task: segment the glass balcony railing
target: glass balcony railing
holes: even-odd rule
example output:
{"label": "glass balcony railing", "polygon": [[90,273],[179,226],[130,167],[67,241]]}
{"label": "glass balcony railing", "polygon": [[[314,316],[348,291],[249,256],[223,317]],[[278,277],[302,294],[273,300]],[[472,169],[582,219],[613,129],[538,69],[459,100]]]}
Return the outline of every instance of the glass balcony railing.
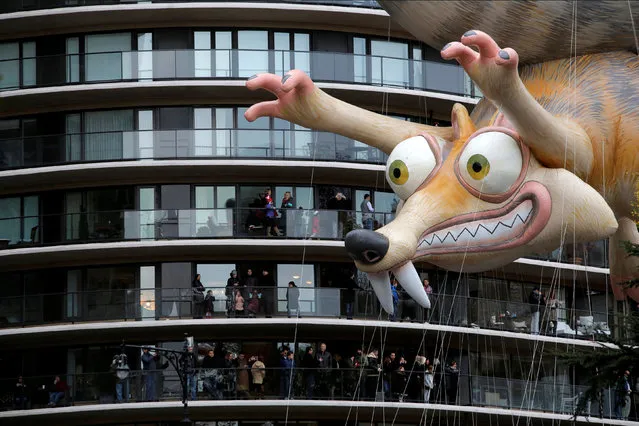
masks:
{"label": "glass balcony railing", "polygon": [[[431,309],[425,310],[403,293],[394,316],[389,316],[381,310],[375,294],[371,290],[299,286],[296,300],[285,287],[273,288],[240,286],[231,288],[210,287],[212,299],[195,298],[189,282],[186,287],[149,289],[134,288],[115,290],[52,293],[0,298],[0,328],[5,328],[75,322],[124,321],[146,321],[150,320],[227,317],[244,318],[288,316],[293,317],[354,318],[362,320],[390,320],[495,330],[516,333],[531,333],[532,310],[537,306],[521,302],[442,294],[430,294]],[[540,306],[540,331],[542,335],[565,338],[606,340],[612,333],[609,324],[623,324],[623,318],[614,319],[614,314],[564,306],[555,310]],[[619,331],[623,333],[623,326],[619,325]]]}
{"label": "glass balcony railing", "polygon": [[[0,248],[16,248],[33,246],[115,241],[207,238],[264,238],[269,228],[274,235],[275,223],[279,226],[281,238],[342,240],[350,230],[362,227],[361,213],[353,211],[294,209],[277,209],[280,217],[268,218],[264,207],[248,208],[135,210],[106,211],[93,213],[70,213],[55,215],[42,215],[38,217],[25,217],[0,219]],[[30,241],[18,240],[10,236],[14,230],[23,228],[22,223],[27,223],[31,226]],[[374,213],[374,225],[377,229],[393,220],[395,213]]]}
{"label": "glass balcony railing", "polygon": [[[391,371],[382,367],[375,358],[362,358],[362,365],[355,368],[346,366],[325,369],[301,368],[301,354],[296,354],[293,368],[276,368],[254,365],[256,357],[247,353],[243,361],[233,360],[234,367],[219,368],[225,360],[214,358],[215,367],[194,369],[188,376],[188,399],[206,400],[267,399],[324,400],[412,402],[468,406],[493,407],[529,411],[532,419],[535,412],[562,414],[574,414],[578,403],[587,389],[550,376],[534,380],[463,374],[452,374],[440,366],[435,369],[433,377],[434,387],[428,395],[428,401],[424,401],[423,382],[425,367],[415,364]],[[53,376],[23,377],[24,391],[17,391],[16,378],[0,379],[0,388],[12,396],[5,401],[6,409],[28,409],[49,407],[52,398],[57,402],[54,406],[109,404],[120,402],[137,403],[151,400],[174,401],[182,399],[182,384],[173,366],[156,370],[128,370],[125,377],[118,378],[114,372],[102,372],[78,374],[60,374],[63,384],[53,389]],[[613,388],[603,388],[599,399],[585,403],[585,412],[595,417],[614,418],[615,392]],[[248,387],[253,373],[264,377],[264,385]]]}
{"label": "glass balcony railing", "polygon": [[49,166],[74,163],[152,159],[191,159],[236,158],[301,160],[356,162],[384,164],[387,158],[386,154],[363,143],[331,133],[306,130],[199,129],[193,130],[133,131],[88,133],[74,133],[0,140],[0,170],[29,167]]}
{"label": "glass balcony railing", "polygon": [[[381,86],[440,92],[469,97],[481,97],[462,67],[453,64],[421,60],[327,52],[259,50],[218,50],[168,50],[113,52],[48,56],[18,59],[7,59],[0,61],[0,73],[4,76],[0,83],[0,90],[13,90],[23,88],[67,85],[71,84],[195,79],[245,79],[256,74],[269,72],[281,75],[293,68],[307,72],[314,81]],[[44,67],[47,72],[38,72],[38,67]]]}
{"label": "glass balcony railing", "polygon": [[[101,5],[120,5],[144,3],[168,3],[221,2],[229,0],[3,0],[0,4],[0,13],[9,13],[13,12],[66,7],[88,6]],[[379,9],[381,8],[377,2],[373,0],[251,0],[252,3],[278,3],[309,4],[339,6],[368,8]]]}

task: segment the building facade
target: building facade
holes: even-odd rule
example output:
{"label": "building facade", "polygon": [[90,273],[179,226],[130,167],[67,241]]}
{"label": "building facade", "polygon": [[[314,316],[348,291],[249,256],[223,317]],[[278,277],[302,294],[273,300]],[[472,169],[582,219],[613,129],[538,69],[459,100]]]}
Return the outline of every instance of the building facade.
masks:
{"label": "building facade", "polygon": [[[356,272],[344,249],[343,236],[362,225],[361,202],[370,193],[376,228],[392,222],[399,200],[384,179],[385,154],[358,141],[267,117],[248,123],[243,112],[270,94],[248,91],[243,85],[251,75],[268,72],[280,75],[294,68],[306,71],[321,89],[342,100],[401,120],[448,125],[453,104],[462,102],[470,111],[482,95],[459,66],[442,61],[438,51],[413,39],[373,1],[222,1],[10,0],[0,6],[0,388],[3,424],[41,421],[51,424],[173,424],[183,419],[182,384],[165,350],[183,351],[185,332],[197,341],[199,357],[189,374],[189,417],[200,424],[223,425],[297,424],[304,425],[446,422],[511,423],[514,418],[541,424],[569,419],[584,384],[582,372],[565,368],[551,354],[558,348],[596,348],[600,336],[623,333],[619,318],[632,306],[614,300],[608,288],[607,244],[565,245],[483,274],[450,273],[422,263],[418,272],[431,283],[431,309],[423,310],[400,291],[397,312],[389,322],[364,276]],[[599,423],[614,415],[614,392],[606,389],[601,403],[589,407]],[[546,306],[539,309],[541,335],[530,334],[535,308],[529,297],[536,287],[546,294]],[[432,391],[425,396],[425,362],[434,365]],[[128,373],[121,377],[114,360],[126,353]],[[278,211],[274,216],[264,207],[267,192]],[[159,356],[150,363],[142,348],[149,345]]]}

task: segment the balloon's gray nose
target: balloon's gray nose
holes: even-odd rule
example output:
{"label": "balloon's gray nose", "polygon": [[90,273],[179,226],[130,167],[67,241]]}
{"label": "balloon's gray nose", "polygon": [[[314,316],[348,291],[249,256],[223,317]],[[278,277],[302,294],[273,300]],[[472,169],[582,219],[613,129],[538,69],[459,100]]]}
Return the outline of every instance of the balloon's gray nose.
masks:
{"label": "balloon's gray nose", "polygon": [[345,242],[346,249],[350,257],[354,260],[364,264],[373,264],[381,261],[388,251],[389,247],[389,241],[387,237],[377,232],[363,229],[358,229],[350,232],[346,235]]}

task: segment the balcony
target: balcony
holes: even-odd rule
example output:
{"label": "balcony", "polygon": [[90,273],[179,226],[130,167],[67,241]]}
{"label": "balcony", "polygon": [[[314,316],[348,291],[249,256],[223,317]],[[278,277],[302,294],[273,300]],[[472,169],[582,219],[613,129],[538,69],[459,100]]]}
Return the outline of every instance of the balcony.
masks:
{"label": "balcony", "polygon": [[[40,325],[124,321],[151,321],[208,318],[230,318],[239,327],[247,318],[280,317],[323,318],[327,319],[352,318],[359,320],[377,322],[380,318],[389,319],[388,315],[382,311],[372,291],[359,288],[355,289],[325,288],[300,285],[297,305],[289,298],[286,287],[250,289],[242,286],[236,288],[210,287],[212,302],[203,304],[194,301],[191,287],[173,288],[134,288],[118,290],[86,291],[40,294],[0,298],[1,311],[0,328],[11,328]],[[403,293],[398,305],[396,318],[419,324],[427,322],[431,325],[461,327],[479,330],[495,330],[500,332],[528,334],[531,330],[531,305],[519,301],[490,299],[447,294],[429,294],[432,308],[425,311]],[[557,324],[549,322],[551,310],[541,307],[541,334],[551,337],[606,341],[613,331],[608,324],[617,324],[613,314],[568,306],[562,306],[556,310]],[[244,310],[236,310],[231,302],[240,297],[244,301]],[[253,327],[247,325],[245,329],[232,332],[236,338]]]}
{"label": "balcony", "polygon": [[360,142],[331,133],[306,130],[284,130],[268,129],[262,130],[240,129],[196,129],[198,130],[135,131],[63,134],[0,140],[0,170],[49,166],[78,163],[90,163],[110,161],[182,159],[217,159],[226,158],[333,161],[384,164],[387,158],[385,154]]}
{"label": "balcony", "polygon": [[[4,0],[0,5],[0,13],[7,13],[25,11],[66,7],[73,7],[103,5],[117,5],[143,3],[195,3],[197,2],[228,1],[226,0],[125,0]],[[379,9],[381,8],[377,2],[373,0],[251,0],[252,3],[281,3],[341,6]]]}
{"label": "balcony", "polygon": [[213,80],[245,79],[255,74],[270,72],[281,75],[293,67],[308,73],[314,81],[321,82],[353,84],[436,92],[464,97],[474,100],[482,96],[460,66],[439,62],[343,53],[323,52],[263,50],[168,50],[112,52],[30,57],[19,59],[7,59],[0,61],[0,74],[4,75],[0,83],[0,91],[7,91],[31,88],[101,83],[189,80]]}
{"label": "balcony", "polygon": [[[356,368],[342,367],[328,371],[308,368],[290,369],[267,367],[263,369],[266,379],[262,397],[267,400],[285,399],[289,395],[295,404],[305,403],[322,405],[325,412],[323,419],[335,412],[336,417],[344,414],[339,410],[340,402],[347,402],[350,407],[366,401],[375,402],[378,408],[385,403],[395,403],[388,410],[406,421],[402,408],[408,410],[418,408],[417,420],[427,412],[443,415],[448,407],[475,407],[474,414],[486,415],[487,407],[514,410],[512,414],[493,411],[492,415],[505,414],[511,422],[514,416],[525,416],[529,422],[542,414],[563,414],[562,420],[572,418],[578,401],[588,388],[569,383],[566,378],[545,377],[540,380],[461,374],[453,378],[440,367],[435,370],[434,379],[436,386],[430,393],[428,405],[424,407],[424,392],[419,386],[425,370],[423,366],[401,372],[386,373],[377,368],[377,361]],[[163,407],[145,407],[139,404],[157,396],[161,402],[181,401],[182,385],[172,367],[152,372],[130,369],[125,379],[118,382],[113,372],[92,372],[81,374],[59,374],[69,389],[60,396],[58,407],[77,405],[78,410],[94,411],[92,405],[114,405],[116,381],[127,396],[121,401],[130,403],[129,410],[136,407],[157,409]],[[191,379],[196,381],[195,391],[199,402],[189,404],[198,420],[211,420],[211,410],[207,416],[198,409],[203,404],[216,404],[225,401],[237,401],[238,409],[246,402],[237,400],[257,398],[253,391],[238,389],[238,377],[245,375],[248,383],[253,361],[245,360],[243,368],[197,369]],[[15,405],[12,397],[7,404],[8,410],[45,408],[50,397],[46,386],[53,380],[50,376],[23,377],[29,391],[25,402]],[[598,423],[600,417],[607,419],[614,418],[615,392],[613,388],[604,388],[600,402],[586,403],[586,412],[592,416],[588,421]],[[15,378],[1,380],[0,384],[11,396],[15,396]],[[335,384],[330,397],[320,386],[321,380],[329,380]],[[455,392],[446,392],[448,380],[455,380]],[[48,415],[58,411],[73,413],[63,408],[54,408]],[[6,411],[2,416],[8,420],[12,414]],[[155,420],[151,411],[145,421]],[[321,401],[331,401],[332,407],[325,406]],[[150,374],[158,376],[154,381],[147,378]],[[382,382],[388,385],[387,391],[383,390]],[[287,411],[280,408],[280,415]],[[318,420],[312,416],[306,420]],[[306,385],[315,382],[315,387]],[[236,413],[235,418],[244,418]],[[318,378],[311,381],[308,377]]]}

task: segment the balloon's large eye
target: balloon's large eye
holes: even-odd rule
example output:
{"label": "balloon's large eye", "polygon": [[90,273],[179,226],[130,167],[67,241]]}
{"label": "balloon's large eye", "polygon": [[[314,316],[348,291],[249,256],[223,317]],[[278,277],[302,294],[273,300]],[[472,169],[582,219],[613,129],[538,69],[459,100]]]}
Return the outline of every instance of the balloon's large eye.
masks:
{"label": "balloon's large eye", "polygon": [[523,165],[522,153],[518,142],[508,134],[496,131],[482,133],[470,140],[459,157],[458,169],[462,178],[466,184],[481,193],[496,195],[507,192],[519,178]]}
{"label": "balloon's large eye", "polygon": [[403,141],[394,148],[387,162],[387,180],[394,191],[402,200],[405,200],[413,194],[424,182],[431,173],[437,164],[435,155],[426,139],[421,136],[416,136]]}

